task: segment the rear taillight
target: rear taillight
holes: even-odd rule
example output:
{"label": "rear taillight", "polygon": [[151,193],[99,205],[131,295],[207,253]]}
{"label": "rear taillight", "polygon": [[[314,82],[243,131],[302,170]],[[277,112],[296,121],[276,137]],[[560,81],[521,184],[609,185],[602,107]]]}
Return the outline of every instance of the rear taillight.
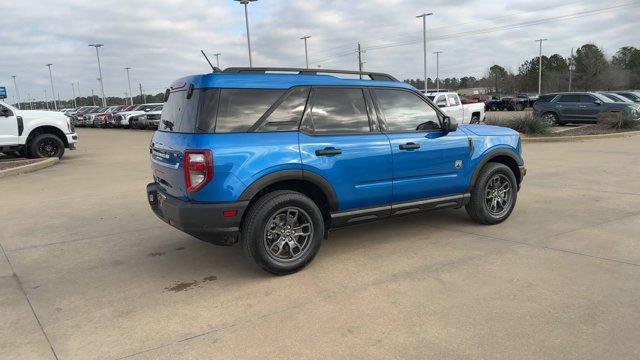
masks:
{"label": "rear taillight", "polygon": [[198,191],[213,178],[213,158],[210,150],[186,150],[184,153],[184,172],[186,191],[190,193]]}

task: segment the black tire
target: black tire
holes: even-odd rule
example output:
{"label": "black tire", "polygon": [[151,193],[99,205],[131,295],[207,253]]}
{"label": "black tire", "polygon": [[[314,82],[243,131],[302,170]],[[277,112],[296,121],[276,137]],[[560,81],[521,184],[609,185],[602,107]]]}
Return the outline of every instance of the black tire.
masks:
{"label": "black tire", "polygon": [[36,136],[31,142],[28,146],[30,155],[35,158],[56,157],[60,158],[64,155],[65,147],[63,141],[58,137],[56,135],[45,133]]}
{"label": "black tire", "polygon": [[[243,221],[241,232],[241,241],[247,256],[268,272],[278,275],[290,274],[300,270],[313,260],[319,249],[326,232],[323,217],[319,207],[308,197],[296,191],[272,191],[256,201],[249,209]],[[309,233],[306,237],[287,232],[297,228],[301,229],[306,228]],[[298,248],[297,252],[288,244],[295,243]],[[296,217],[291,217],[294,212]],[[286,222],[281,221],[286,218]],[[275,235],[279,239],[274,239]]]}
{"label": "black tire", "polygon": [[516,110],[519,111],[524,111],[525,107],[524,104],[517,104],[516,106]]}
{"label": "black tire", "polygon": [[[469,202],[466,206],[466,211],[473,220],[481,224],[491,225],[501,223],[509,217],[515,206],[517,199],[517,183],[516,178],[512,170],[505,164],[489,162],[481,169],[471,194],[471,198]],[[508,184],[508,191],[504,193],[504,197],[493,191],[503,182],[497,182],[496,179]],[[495,212],[493,208],[494,201],[495,201]]]}
{"label": "black tire", "polygon": [[478,124],[480,123],[480,119],[479,115],[472,115],[470,122],[470,124]]}

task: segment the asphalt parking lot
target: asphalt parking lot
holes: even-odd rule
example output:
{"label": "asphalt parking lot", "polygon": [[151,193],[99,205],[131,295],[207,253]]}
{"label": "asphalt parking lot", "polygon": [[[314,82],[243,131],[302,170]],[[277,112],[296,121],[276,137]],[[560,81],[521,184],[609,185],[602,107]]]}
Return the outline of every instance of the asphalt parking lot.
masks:
{"label": "asphalt parking lot", "polygon": [[91,129],[79,129],[79,150],[68,152],[58,165],[33,173],[0,179],[1,218],[0,297],[0,358],[7,359],[209,359],[279,358],[356,359],[422,358],[443,359],[636,359],[640,357],[640,141],[640,137],[565,143],[523,144],[528,171],[514,214],[505,223],[490,227],[473,224],[462,210],[448,210],[416,215],[334,231],[310,267],[292,276],[276,277],[267,274],[246,260],[240,247],[216,247],[189,237],[156,219],[146,204],[145,185],[149,182],[148,145],[152,132]]}

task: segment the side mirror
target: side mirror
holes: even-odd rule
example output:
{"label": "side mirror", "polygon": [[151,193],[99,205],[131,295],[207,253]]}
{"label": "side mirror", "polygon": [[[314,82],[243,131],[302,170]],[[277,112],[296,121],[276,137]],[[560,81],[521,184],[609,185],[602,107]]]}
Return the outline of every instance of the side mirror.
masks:
{"label": "side mirror", "polygon": [[457,121],[453,118],[449,116],[444,116],[443,119],[443,130],[447,133],[456,131],[458,127],[458,125]]}
{"label": "side mirror", "polygon": [[594,100],[594,103],[597,105],[601,105],[602,103],[602,101],[598,99]]}

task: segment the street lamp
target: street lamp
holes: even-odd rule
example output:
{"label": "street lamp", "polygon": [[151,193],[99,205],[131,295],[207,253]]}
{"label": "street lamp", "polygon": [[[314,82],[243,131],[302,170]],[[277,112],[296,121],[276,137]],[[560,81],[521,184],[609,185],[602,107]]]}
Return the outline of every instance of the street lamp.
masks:
{"label": "street lamp", "polygon": [[129,90],[129,94],[131,105],[133,105],[133,101],[131,87],[129,71],[132,68],[128,67],[123,68],[125,69],[127,77],[128,86]]}
{"label": "street lamp", "polygon": [[568,91],[571,92],[572,90],[572,74],[574,70],[575,72],[575,64],[574,60],[573,47],[571,50],[571,56],[569,59],[569,66],[568,64],[569,72],[569,82]]}
{"label": "street lamp", "polygon": [[436,80],[437,92],[439,92],[440,79],[439,78],[439,54],[440,54],[444,51],[437,51],[433,53],[436,55],[436,76]]}
{"label": "street lamp", "polygon": [[299,39],[304,40],[305,54],[305,58],[306,66],[307,70],[309,68],[308,53],[307,44],[307,40],[312,36],[304,36]]}
{"label": "street lamp", "polygon": [[426,17],[429,16],[433,15],[433,13],[424,13],[415,17],[418,18],[422,18],[423,22],[423,51],[424,73],[424,78],[425,92],[426,94],[428,88],[427,79],[427,51],[426,30]]}
{"label": "street lamp", "polygon": [[16,75],[12,75],[15,90],[17,99],[17,106],[19,110],[20,108],[20,97],[16,81]]}
{"label": "street lamp", "polygon": [[75,85],[72,81],[71,85],[72,87],[73,100],[74,108],[78,109],[77,108],[77,104],[75,92]]}
{"label": "street lamp", "polygon": [[543,42],[549,40],[545,38],[541,38],[543,39],[539,39],[535,40],[535,42],[539,42],[539,77],[538,96],[542,95],[541,94],[542,86],[541,88],[542,74],[542,44]]}
{"label": "street lamp", "polygon": [[50,63],[45,65],[49,68],[49,70],[50,80],[52,93],[52,97],[54,105],[54,109],[57,110],[57,102],[55,96],[55,91],[53,83],[51,66],[54,65]]}
{"label": "street lamp", "polygon": [[251,45],[250,38],[249,23],[247,6],[250,2],[254,2],[258,0],[234,0],[239,2],[240,4],[244,5],[245,18],[247,37],[248,50],[249,58],[249,64],[251,68],[252,66],[252,62]]}
{"label": "street lamp", "polygon": [[214,55],[216,58],[216,67],[220,68],[219,58],[221,54],[222,53],[215,53]]}
{"label": "street lamp", "polygon": [[97,59],[99,74],[99,78],[101,90],[102,100],[103,107],[106,107],[106,100],[104,92],[103,80],[103,76],[102,76],[100,59],[99,54],[99,48],[103,46],[103,44],[96,43],[94,44],[90,44],[87,46],[94,47],[95,47],[96,51]]}

